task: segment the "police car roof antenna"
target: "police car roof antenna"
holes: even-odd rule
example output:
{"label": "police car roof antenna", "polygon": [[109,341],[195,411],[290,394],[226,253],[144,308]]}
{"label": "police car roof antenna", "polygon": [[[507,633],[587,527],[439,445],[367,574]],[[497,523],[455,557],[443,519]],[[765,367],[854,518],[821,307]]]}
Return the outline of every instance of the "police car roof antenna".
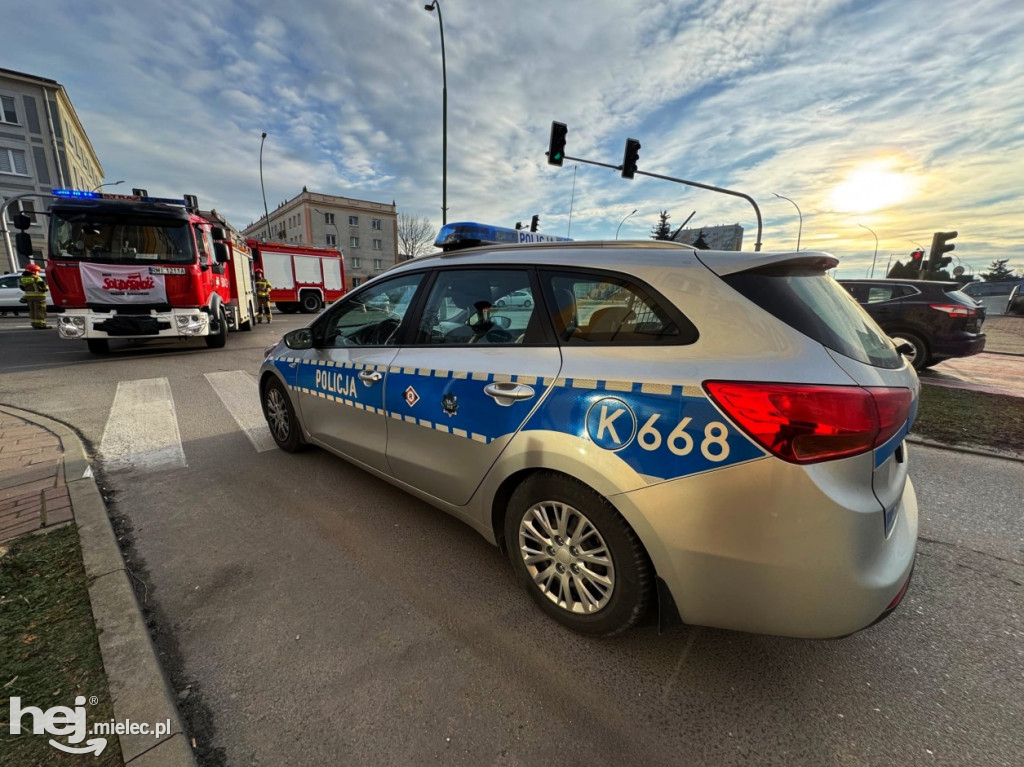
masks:
{"label": "police car roof antenna", "polygon": [[[754,207],[757,223],[757,237],[754,248],[754,252],[760,252],[762,243],[762,219],[760,211],[753,198],[744,193],[703,183],[636,170],[634,174],[673,182],[739,197],[747,200]],[[568,160],[611,169],[622,171],[623,165],[613,165],[571,156],[565,154],[561,156],[561,160]],[[561,161],[554,164],[561,165]]]}

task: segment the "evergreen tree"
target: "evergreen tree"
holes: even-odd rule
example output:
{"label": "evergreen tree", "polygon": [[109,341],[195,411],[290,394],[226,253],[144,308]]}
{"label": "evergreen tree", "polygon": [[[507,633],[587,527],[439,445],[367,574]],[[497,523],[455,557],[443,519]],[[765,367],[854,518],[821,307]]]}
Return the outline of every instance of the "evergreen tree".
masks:
{"label": "evergreen tree", "polygon": [[886,276],[889,278],[900,279],[918,279],[918,268],[912,263],[904,264],[898,260],[892,266]]}
{"label": "evergreen tree", "polygon": [[999,260],[994,260],[990,265],[988,273],[981,273],[982,279],[986,281],[992,281],[1009,280],[1014,279],[1014,270],[1007,267],[1008,259],[1001,259]]}
{"label": "evergreen tree", "polygon": [[670,214],[666,211],[661,211],[659,223],[652,229],[651,238],[655,240],[670,240],[672,233],[668,221]]}

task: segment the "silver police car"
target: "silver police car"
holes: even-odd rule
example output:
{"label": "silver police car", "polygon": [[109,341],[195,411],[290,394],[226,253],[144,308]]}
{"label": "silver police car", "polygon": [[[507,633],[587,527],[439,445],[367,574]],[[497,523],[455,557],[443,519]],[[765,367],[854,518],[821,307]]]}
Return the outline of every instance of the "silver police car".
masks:
{"label": "silver police car", "polygon": [[[539,608],[568,628],[594,635],[616,635],[655,610],[662,627],[682,623],[808,638],[847,636],[885,617],[900,603],[914,566],[918,520],[904,439],[914,420],[920,389],[915,372],[858,304],[827,273],[838,261],[824,252],[758,253],[699,251],[676,243],[575,242],[481,247],[408,261],[356,290],[267,352],[258,387],[270,430],[280,448],[293,452],[308,443],[323,447],[462,520],[505,551]],[[523,291],[531,300],[499,306],[498,300]]]}

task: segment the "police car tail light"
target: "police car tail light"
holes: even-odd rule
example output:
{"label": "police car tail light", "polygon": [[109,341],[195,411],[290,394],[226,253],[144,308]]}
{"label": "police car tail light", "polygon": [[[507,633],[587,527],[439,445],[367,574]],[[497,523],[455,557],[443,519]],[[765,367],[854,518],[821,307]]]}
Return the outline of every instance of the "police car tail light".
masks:
{"label": "police car tail light", "polygon": [[902,388],[874,388],[743,382],[712,382],[704,383],[706,391],[725,413],[766,449],[778,457],[789,462],[803,464],[833,460],[863,453],[883,444],[900,431],[909,416],[913,398],[910,390]]}

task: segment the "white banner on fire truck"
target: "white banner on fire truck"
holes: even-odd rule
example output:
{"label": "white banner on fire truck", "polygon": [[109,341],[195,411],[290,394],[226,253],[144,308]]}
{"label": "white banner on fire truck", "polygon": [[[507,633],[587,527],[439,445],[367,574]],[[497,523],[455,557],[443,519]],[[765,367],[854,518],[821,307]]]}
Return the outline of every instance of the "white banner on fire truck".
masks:
{"label": "white banner on fire truck", "polygon": [[167,303],[165,277],[158,269],[144,266],[133,266],[102,264],[80,263],[80,270],[86,301],[90,303],[115,304]]}

